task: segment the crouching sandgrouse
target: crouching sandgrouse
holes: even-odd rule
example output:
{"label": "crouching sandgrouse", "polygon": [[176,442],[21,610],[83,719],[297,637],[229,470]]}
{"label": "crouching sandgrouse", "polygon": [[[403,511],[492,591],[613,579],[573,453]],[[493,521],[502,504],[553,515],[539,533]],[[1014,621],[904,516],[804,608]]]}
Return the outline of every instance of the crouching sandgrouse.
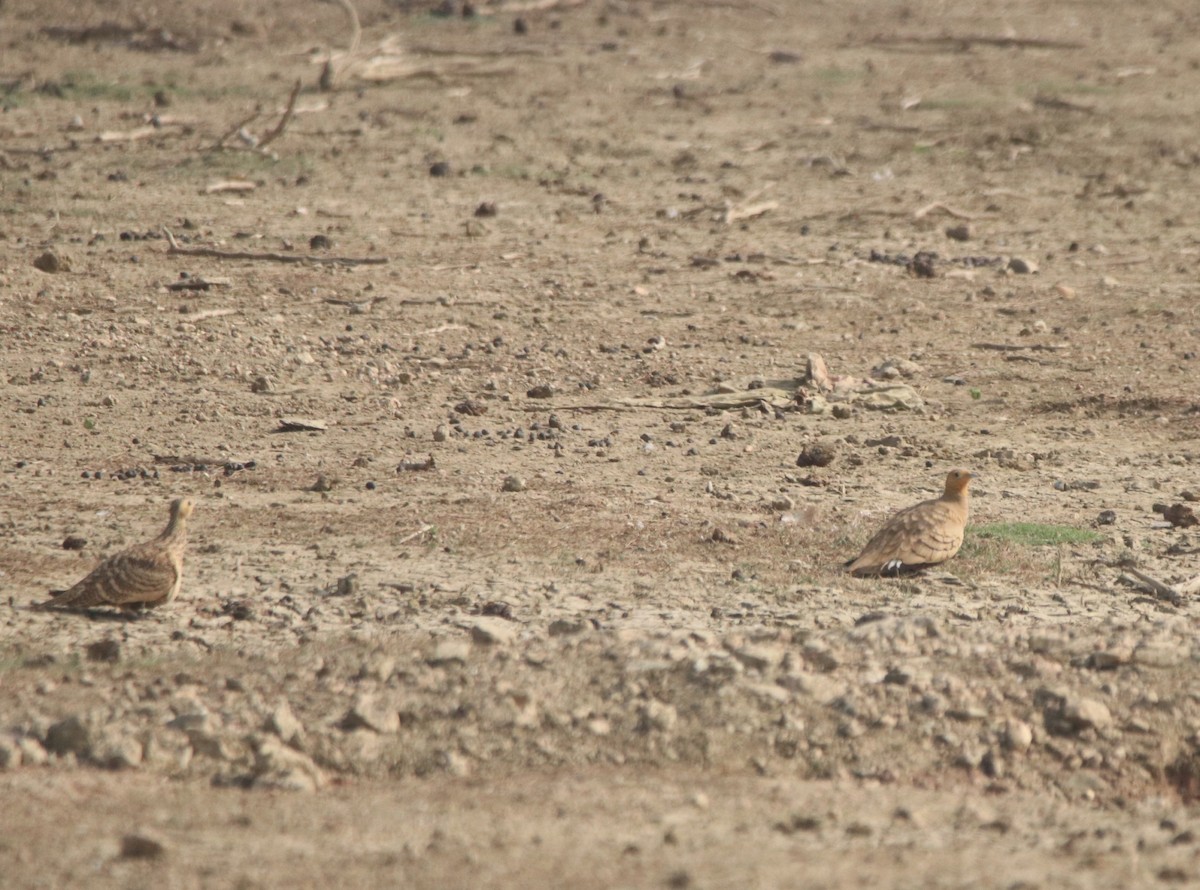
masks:
{"label": "crouching sandgrouse", "polygon": [[162,533],[152,540],[131,547],[105,560],[83,579],[67,590],[51,592],[52,599],[40,604],[45,607],[80,609],[108,605],[124,609],[149,608],[171,603],[178,594],[181,586],[184,553],[187,541],[186,523],[195,508],[192,498],[178,498],[170,504],[170,520]]}
{"label": "crouching sandgrouse", "polygon": [[947,474],[943,496],[928,500],[902,510],[890,519],[870,540],[859,555],[845,564],[848,569],[855,576],[896,575],[918,571],[944,562],[954,556],[961,546],[968,518],[969,500],[968,488],[972,475],[965,470],[957,469]]}

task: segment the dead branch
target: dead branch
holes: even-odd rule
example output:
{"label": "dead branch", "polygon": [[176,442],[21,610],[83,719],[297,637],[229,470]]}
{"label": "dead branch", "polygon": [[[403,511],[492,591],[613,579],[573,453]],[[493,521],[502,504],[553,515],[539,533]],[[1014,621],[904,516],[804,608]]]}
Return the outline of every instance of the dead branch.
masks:
{"label": "dead branch", "polygon": [[1147,574],[1133,567],[1126,567],[1124,577],[1130,577],[1138,582],[1140,586],[1152,592],[1157,598],[1177,606],[1182,603],[1182,598],[1178,591]]}
{"label": "dead branch", "polygon": [[429,532],[434,530],[436,526],[430,525],[425,525],[416,531],[407,535],[395,542],[396,545],[400,545],[404,544]]}
{"label": "dead branch", "polygon": [[937,209],[952,217],[969,221],[979,218],[974,215],[959,211],[940,201],[936,201],[915,210],[912,217],[916,220],[920,220]]}
{"label": "dead branch", "polygon": [[878,35],[871,40],[870,44],[885,47],[902,47],[909,45],[934,49],[965,50],[975,45],[1010,48],[1055,49],[1084,49],[1087,45],[1081,42],[1039,38],[999,37],[976,35],[946,35],[934,37],[897,35],[893,36]]}
{"label": "dead branch", "polygon": [[722,222],[727,225],[740,220],[755,218],[779,208],[779,202],[772,200],[762,202],[751,204],[746,204],[736,207],[730,204],[725,206],[722,216]]}
{"label": "dead branch", "polygon": [[338,79],[354,61],[360,47],[362,30],[359,18],[355,8],[349,0],[334,0],[342,7],[349,17],[352,31],[350,43],[345,60],[339,71],[334,73],[332,63],[332,51],[326,63],[328,74],[327,83],[323,81],[323,89],[331,89],[335,86]]}
{"label": "dead branch", "polygon": [[181,316],[182,318],[190,322],[199,321],[212,318],[224,317],[235,314],[240,314],[241,310],[236,308],[212,308],[214,309],[201,310]]}
{"label": "dead branch", "polygon": [[302,86],[299,78],[295,83],[282,116],[277,125],[262,138],[257,145],[257,149],[261,150],[281,135],[294,114],[295,103]]}
{"label": "dead branch", "polygon": [[970,348],[1007,352],[1026,350],[1039,351],[1060,351],[1068,348],[1068,344],[1022,344],[988,343],[972,343]]}
{"label": "dead branch", "polygon": [[311,256],[270,252],[258,252],[228,251],[211,248],[190,248],[180,247],[168,229],[162,229],[170,245],[166,254],[173,255],[208,257],[220,259],[261,261],[304,264],[356,266],[361,265],[381,265],[389,262],[388,257],[343,257]]}
{"label": "dead branch", "polygon": [[261,108],[256,108],[256,110],[249,116],[235,124],[228,130],[212,145],[210,150],[221,150],[227,141],[251,123],[258,119],[261,115]]}

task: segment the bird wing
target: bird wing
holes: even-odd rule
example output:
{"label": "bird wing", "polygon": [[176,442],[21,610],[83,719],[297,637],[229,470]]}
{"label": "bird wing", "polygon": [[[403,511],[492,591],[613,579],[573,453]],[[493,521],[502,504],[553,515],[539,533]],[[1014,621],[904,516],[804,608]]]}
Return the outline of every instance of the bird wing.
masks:
{"label": "bird wing", "polygon": [[870,540],[858,557],[847,565],[854,574],[871,574],[887,570],[935,564],[950,559],[962,544],[965,521],[961,511],[953,505],[939,499],[923,502],[898,513]]}
{"label": "bird wing", "polygon": [[153,603],[166,597],[174,586],[179,574],[179,567],[169,551],[152,544],[144,544],[133,547],[106,560],[73,587],[57,595],[50,601],[51,605],[72,608],[85,608],[98,605],[130,605],[142,603]]}

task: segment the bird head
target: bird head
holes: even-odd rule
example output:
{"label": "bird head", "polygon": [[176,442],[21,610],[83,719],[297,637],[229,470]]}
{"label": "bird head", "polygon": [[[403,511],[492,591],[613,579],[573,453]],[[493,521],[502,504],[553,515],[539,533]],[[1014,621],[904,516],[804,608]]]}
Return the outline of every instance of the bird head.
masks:
{"label": "bird head", "polygon": [[171,511],[170,515],[172,521],[187,519],[192,514],[195,505],[193,499],[188,497],[184,497],[173,500],[171,504]]}
{"label": "bird head", "polygon": [[967,489],[972,478],[972,474],[968,471],[963,469],[956,469],[948,473],[945,484],[945,494],[948,496],[960,496],[966,493]]}

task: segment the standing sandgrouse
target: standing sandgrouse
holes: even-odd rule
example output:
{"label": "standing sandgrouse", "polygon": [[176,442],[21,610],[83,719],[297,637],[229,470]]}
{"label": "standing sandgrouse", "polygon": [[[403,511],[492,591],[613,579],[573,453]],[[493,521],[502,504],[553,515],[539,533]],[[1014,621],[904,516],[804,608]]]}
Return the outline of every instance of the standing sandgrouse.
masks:
{"label": "standing sandgrouse", "polygon": [[870,540],[859,555],[845,564],[855,576],[892,575],[913,572],[944,562],[954,556],[961,546],[968,517],[969,501],[968,487],[972,476],[967,470],[955,469],[947,475],[944,493],[940,498],[928,500],[902,510],[890,519]]}
{"label": "standing sandgrouse", "polygon": [[182,578],[183,558],[187,540],[186,522],[195,508],[192,498],[178,498],[171,503],[169,521],[162,533],[153,540],[136,545],[105,560],[88,575],[68,590],[50,592],[53,598],[41,605],[71,609],[81,609],[105,605],[117,606],[123,609],[148,608],[170,603],[179,592]]}

